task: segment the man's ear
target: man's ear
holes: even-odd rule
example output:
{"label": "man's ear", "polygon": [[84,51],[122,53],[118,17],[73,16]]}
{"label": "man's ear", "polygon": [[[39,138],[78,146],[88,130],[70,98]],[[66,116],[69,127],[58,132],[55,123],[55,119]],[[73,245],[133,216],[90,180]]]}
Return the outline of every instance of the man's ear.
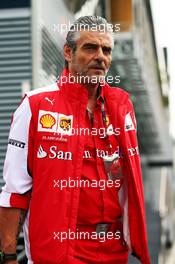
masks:
{"label": "man's ear", "polygon": [[72,60],[72,49],[66,44],[64,44],[64,57],[66,61],[71,62]]}

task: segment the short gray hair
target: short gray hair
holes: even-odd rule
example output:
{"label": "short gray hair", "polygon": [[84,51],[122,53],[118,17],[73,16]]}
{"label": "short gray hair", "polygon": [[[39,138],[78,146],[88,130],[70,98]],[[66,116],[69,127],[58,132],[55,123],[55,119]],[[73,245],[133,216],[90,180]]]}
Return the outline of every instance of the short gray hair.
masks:
{"label": "short gray hair", "polygon": [[[69,46],[73,51],[74,53],[76,50],[76,40],[77,40],[79,36],[79,32],[82,30],[87,30],[105,31],[111,33],[112,36],[111,24],[109,24],[105,18],[98,16],[83,16],[74,21],[74,22],[71,26],[67,34],[66,41],[66,43],[65,44]],[[68,67],[68,63],[65,59],[65,66]]]}

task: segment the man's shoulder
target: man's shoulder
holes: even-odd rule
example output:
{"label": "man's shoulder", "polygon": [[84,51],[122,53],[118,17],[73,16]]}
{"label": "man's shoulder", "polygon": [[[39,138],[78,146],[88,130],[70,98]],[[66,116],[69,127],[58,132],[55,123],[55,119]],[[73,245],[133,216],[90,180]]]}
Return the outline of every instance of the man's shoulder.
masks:
{"label": "man's shoulder", "polygon": [[43,97],[49,94],[56,93],[54,92],[59,91],[59,88],[56,82],[54,83],[53,84],[38,88],[30,91],[26,93],[27,97],[32,98],[37,98],[35,99]]}
{"label": "man's shoulder", "polygon": [[122,103],[123,102],[129,98],[129,96],[128,91],[127,93],[124,89],[117,87],[112,87],[108,85],[105,90],[106,91],[105,94],[107,95],[109,99],[113,101],[117,101]]}

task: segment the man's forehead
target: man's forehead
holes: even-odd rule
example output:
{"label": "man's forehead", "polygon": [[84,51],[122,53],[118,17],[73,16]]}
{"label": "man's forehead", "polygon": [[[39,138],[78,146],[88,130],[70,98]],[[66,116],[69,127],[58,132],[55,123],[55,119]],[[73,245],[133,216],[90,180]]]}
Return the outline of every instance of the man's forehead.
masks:
{"label": "man's forehead", "polygon": [[107,32],[94,31],[90,30],[85,30],[87,31],[80,31],[79,36],[77,40],[77,44],[82,46],[83,44],[87,43],[91,43],[99,45],[104,45],[112,47],[113,45],[113,41],[111,33]]}

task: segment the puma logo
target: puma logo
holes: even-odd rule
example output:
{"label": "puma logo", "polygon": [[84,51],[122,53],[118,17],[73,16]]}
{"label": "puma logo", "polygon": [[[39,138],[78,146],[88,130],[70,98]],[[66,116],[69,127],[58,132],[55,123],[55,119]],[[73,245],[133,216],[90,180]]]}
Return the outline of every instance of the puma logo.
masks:
{"label": "puma logo", "polygon": [[51,103],[52,106],[54,104],[52,103],[56,100],[55,99],[51,100],[47,97],[45,97],[45,101],[46,100]]}

